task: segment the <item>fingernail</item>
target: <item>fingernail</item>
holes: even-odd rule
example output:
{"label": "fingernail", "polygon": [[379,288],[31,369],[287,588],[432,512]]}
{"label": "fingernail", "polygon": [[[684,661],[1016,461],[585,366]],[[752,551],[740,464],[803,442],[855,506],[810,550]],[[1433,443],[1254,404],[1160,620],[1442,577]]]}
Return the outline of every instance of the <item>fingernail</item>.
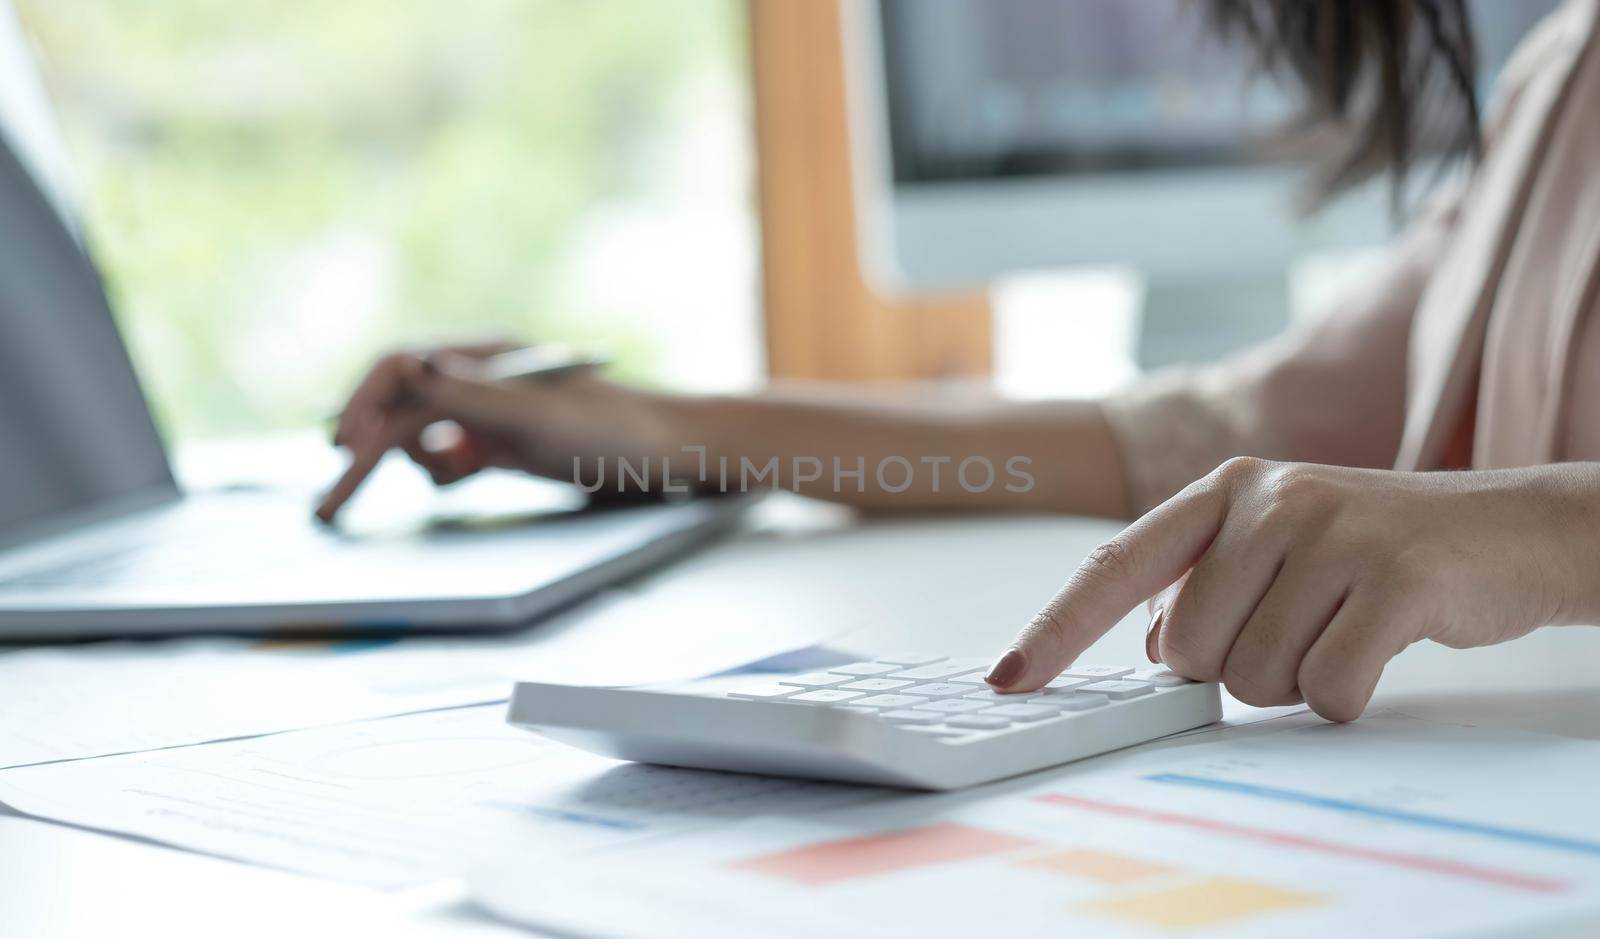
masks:
{"label": "fingernail", "polygon": [[1160,628],[1164,615],[1164,607],[1158,607],[1153,614],[1149,625],[1145,642],[1145,649],[1147,657],[1152,664],[1160,664],[1159,642]]}
{"label": "fingernail", "polygon": [[1026,657],[1019,648],[1010,648],[1000,656],[986,676],[986,682],[997,687],[1007,687],[1021,677],[1026,669]]}

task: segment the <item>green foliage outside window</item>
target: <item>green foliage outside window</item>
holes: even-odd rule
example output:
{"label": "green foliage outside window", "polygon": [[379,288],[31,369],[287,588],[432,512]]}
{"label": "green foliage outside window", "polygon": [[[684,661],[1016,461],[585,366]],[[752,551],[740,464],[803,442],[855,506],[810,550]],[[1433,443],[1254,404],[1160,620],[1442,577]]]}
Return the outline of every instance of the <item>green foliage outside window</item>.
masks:
{"label": "green foliage outside window", "polygon": [[733,0],[340,0],[331,3],[302,0],[16,0],[22,19],[36,40],[87,205],[87,229],[162,425],[178,437],[304,425],[333,403],[379,350],[445,336],[501,334],[603,341],[617,356],[622,373],[649,380],[655,368],[654,348],[627,326],[628,312],[595,307],[564,284],[576,231],[597,204],[657,199],[665,183],[657,165],[697,86],[736,84],[743,68],[739,5]]}

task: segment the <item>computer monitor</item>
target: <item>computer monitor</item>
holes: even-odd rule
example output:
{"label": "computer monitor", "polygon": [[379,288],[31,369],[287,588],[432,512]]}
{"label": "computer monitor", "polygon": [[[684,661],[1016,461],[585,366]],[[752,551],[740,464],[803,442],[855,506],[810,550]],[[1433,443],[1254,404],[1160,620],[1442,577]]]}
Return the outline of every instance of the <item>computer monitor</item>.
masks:
{"label": "computer monitor", "polygon": [[[1283,90],[1253,68],[1253,51],[1216,35],[1204,20],[1206,3],[1199,0],[847,0],[864,268],[880,290],[914,291],[983,284],[1012,272],[1080,265],[1129,264],[1145,275],[1145,302],[1139,359],[1146,365],[1206,356],[1281,329],[1288,312],[1287,269],[1306,252],[1378,244],[1394,231],[1389,191],[1381,180],[1361,187],[1313,217],[1300,217],[1295,201],[1307,167],[1269,156],[1264,144],[1295,107]],[[1485,87],[1521,36],[1560,0],[1473,0]]]}

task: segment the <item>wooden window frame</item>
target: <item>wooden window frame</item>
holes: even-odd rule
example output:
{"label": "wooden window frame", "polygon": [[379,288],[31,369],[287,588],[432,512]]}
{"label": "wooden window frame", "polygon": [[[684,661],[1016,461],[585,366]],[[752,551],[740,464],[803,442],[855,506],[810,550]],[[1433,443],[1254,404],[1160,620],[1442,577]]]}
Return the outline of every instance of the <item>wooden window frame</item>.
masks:
{"label": "wooden window frame", "polygon": [[983,292],[886,297],[867,283],[860,261],[847,105],[843,4],[855,0],[747,0],[757,159],[758,204],[762,236],[763,304],[768,371],[773,380],[896,381],[988,378],[992,362],[992,330],[988,301]]}

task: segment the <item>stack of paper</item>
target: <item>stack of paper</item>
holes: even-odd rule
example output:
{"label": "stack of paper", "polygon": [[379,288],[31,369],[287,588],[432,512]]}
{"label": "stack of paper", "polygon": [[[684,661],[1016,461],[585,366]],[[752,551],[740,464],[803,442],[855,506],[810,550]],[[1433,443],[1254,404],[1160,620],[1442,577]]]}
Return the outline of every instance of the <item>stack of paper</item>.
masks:
{"label": "stack of paper", "polygon": [[875,936],[982,935],[1202,936],[1533,935],[1600,925],[1600,813],[1584,781],[1600,770],[1600,744],[1380,718],[1346,726],[1314,725],[1273,732],[1263,726],[1234,739],[1214,732],[1190,735],[1183,748],[1099,761],[1022,785],[939,798],[908,798],[802,817],[764,819],[610,850],[588,862],[555,865],[533,857],[479,879],[479,898],[502,916],[573,934],[631,937],[749,936],[773,931],[822,936],[869,932]]}
{"label": "stack of paper", "polygon": [[794,814],[884,796],[881,790],[616,763],[508,727],[499,705],[422,714],[165,751],[16,769],[0,773],[0,799],[22,812],[290,870],[380,887],[398,887],[463,875],[508,854],[535,849],[567,854],[770,813]]}
{"label": "stack of paper", "polygon": [[503,636],[319,643],[257,643],[244,640],[186,640],[24,650],[0,655],[0,768],[172,747],[506,699],[515,680],[558,681],[575,684],[619,684],[688,679],[823,639],[824,627],[752,628],[749,620],[667,616],[659,606],[626,591],[613,591],[525,632]]}

